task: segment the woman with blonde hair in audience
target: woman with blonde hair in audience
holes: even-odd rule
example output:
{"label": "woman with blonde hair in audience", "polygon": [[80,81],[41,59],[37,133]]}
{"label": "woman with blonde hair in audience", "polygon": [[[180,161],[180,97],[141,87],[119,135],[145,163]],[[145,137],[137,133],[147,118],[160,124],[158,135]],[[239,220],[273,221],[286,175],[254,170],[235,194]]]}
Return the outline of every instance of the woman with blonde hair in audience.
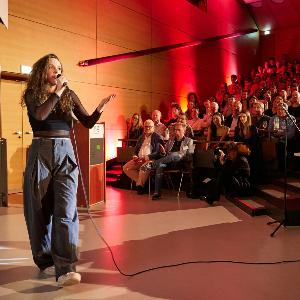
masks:
{"label": "woman with blonde hair in audience", "polygon": [[251,146],[253,142],[252,141],[253,138],[257,139],[257,131],[256,127],[252,125],[251,119],[251,115],[249,111],[245,111],[247,112],[242,112],[239,114],[238,121],[237,125],[235,129],[234,141],[237,142],[243,142]]}
{"label": "woman with blonde hair in audience", "polygon": [[289,113],[296,118],[297,124],[299,124],[300,122],[300,93],[296,90],[295,89],[292,93],[292,96],[290,101],[290,105],[288,109]]}
{"label": "woman with blonde hair in audience", "polygon": [[241,142],[247,147],[246,149],[250,151],[249,161],[251,168],[252,174],[251,172],[251,177],[255,180],[259,178],[258,170],[260,170],[258,164],[261,151],[260,148],[258,132],[257,128],[252,124],[250,112],[246,111],[247,112],[241,112],[238,119],[238,123],[235,129],[234,142]]}
{"label": "woman with blonde hair in audience", "polygon": [[[127,138],[130,139],[138,139],[139,137],[143,132],[143,123],[141,117],[138,113],[134,113],[130,119],[128,126],[127,134]],[[129,142],[128,145],[131,146],[135,146],[136,142]]]}

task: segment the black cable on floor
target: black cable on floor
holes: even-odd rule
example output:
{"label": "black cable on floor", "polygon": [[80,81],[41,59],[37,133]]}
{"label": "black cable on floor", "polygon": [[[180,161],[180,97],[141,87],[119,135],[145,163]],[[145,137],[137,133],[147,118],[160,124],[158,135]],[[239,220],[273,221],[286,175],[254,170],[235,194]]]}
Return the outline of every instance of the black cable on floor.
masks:
{"label": "black cable on floor", "polygon": [[113,253],[110,246],[101,234],[91,214],[86,194],[85,188],[83,183],[83,179],[80,167],[78,155],[77,148],[76,140],[74,130],[73,131],[74,140],[75,148],[75,153],[78,165],[79,173],[87,209],[88,214],[91,221],[97,234],[104,243],[108,249],[110,253],[113,262],[116,268],[121,275],[128,277],[133,277],[140,274],[160,269],[175,267],[191,264],[200,264],[223,263],[239,264],[250,265],[272,265],[292,263],[299,263],[300,259],[290,260],[286,260],[270,262],[254,262],[246,261],[224,260],[201,260],[189,261],[173,264],[167,265],[163,265],[146,269],[133,273],[124,273],[119,267],[116,261]]}

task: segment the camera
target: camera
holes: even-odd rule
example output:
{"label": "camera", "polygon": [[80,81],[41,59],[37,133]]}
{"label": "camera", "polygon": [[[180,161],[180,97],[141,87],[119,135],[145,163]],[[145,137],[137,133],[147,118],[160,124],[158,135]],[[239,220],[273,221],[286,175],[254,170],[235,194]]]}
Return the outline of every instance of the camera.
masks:
{"label": "camera", "polygon": [[223,152],[219,147],[215,149],[214,152],[214,156],[215,160],[218,160],[221,156]]}

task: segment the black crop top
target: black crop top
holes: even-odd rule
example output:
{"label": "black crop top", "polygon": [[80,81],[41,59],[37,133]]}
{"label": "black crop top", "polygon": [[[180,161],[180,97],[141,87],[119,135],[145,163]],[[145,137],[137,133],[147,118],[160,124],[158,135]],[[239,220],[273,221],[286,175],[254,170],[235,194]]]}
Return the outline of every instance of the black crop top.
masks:
{"label": "black crop top", "polygon": [[[32,128],[33,132],[40,131],[63,130],[70,131],[73,124],[72,111],[64,112],[61,110],[59,105],[56,104],[60,101],[60,97],[56,93],[51,94],[45,102],[39,105],[32,97],[32,91],[28,90],[25,94],[25,102],[27,107],[29,120],[30,124]],[[71,90],[69,90],[74,104],[73,113],[77,118],[84,126],[88,128],[92,128],[96,123],[100,117],[101,113],[99,113],[96,109],[90,116],[87,112],[82,105],[77,95]]]}

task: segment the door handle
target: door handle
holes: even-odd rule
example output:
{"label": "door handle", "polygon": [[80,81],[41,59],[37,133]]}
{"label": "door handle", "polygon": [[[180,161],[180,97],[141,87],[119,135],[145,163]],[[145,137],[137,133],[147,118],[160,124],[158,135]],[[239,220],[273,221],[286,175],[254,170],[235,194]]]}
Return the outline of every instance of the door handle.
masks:
{"label": "door handle", "polygon": [[17,132],[13,132],[15,133],[13,134],[20,135],[24,132],[20,131],[16,131]]}
{"label": "door handle", "polygon": [[26,131],[25,134],[33,134],[33,131]]}

